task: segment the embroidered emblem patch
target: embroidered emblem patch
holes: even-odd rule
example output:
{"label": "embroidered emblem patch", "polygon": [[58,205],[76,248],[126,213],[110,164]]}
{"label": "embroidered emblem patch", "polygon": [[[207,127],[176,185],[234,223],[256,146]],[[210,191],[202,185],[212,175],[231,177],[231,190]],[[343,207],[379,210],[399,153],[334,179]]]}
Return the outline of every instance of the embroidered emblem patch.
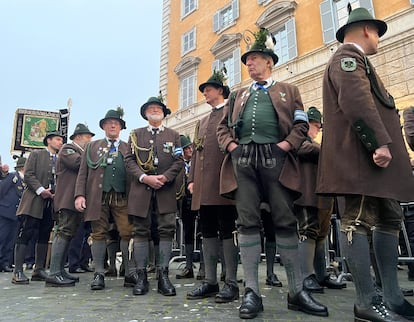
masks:
{"label": "embroidered emblem patch", "polygon": [[352,72],[356,70],[357,66],[356,59],[351,57],[346,57],[341,59],[341,69],[344,71],[348,72]]}

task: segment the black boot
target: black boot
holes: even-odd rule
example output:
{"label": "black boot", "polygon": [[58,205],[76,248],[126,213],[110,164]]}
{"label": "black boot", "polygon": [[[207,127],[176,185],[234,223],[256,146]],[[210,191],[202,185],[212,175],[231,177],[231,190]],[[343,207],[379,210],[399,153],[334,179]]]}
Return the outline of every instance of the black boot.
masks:
{"label": "black boot", "polygon": [[149,283],[147,277],[147,273],[145,269],[138,269],[137,272],[137,280],[135,285],[134,286],[133,291],[133,295],[145,295],[149,290]]}
{"label": "black boot", "polygon": [[159,269],[158,276],[158,292],[166,296],[175,296],[176,292],[175,288],[169,279],[168,272],[169,272],[168,267],[162,267]]}

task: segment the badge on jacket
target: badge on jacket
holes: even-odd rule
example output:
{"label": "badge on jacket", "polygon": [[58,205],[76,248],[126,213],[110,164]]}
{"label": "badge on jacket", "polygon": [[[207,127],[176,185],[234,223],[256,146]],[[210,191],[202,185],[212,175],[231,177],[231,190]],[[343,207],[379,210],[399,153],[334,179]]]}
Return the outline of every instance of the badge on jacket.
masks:
{"label": "badge on jacket", "polygon": [[356,59],[351,57],[346,57],[341,59],[341,69],[346,72],[352,72],[356,70],[357,66]]}

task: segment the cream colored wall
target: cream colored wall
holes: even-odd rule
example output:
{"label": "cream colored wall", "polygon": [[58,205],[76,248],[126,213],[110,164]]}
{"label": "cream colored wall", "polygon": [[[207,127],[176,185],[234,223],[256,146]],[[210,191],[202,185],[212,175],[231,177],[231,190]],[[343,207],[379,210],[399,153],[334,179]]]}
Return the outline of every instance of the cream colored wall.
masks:
{"label": "cream colored wall", "polygon": [[[187,55],[198,57],[201,59],[197,74],[199,85],[211,76],[211,66],[214,59],[210,49],[221,35],[212,32],[212,15],[227,2],[217,0],[207,1],[199,0],[199,9],[180,22],[180,1],[172,1],[169,38],[168,73],[168,105],[175,113],[166,119],[166,125],[193,137],[195,122],[209,111],[209,106],[205,103],[202,95],[198,92],[197,105],[177,112],[179,93],[179,81],[173,70],[182,58],[180,52],[181,34],[196,25],[197,29],[197,49]],[[395,0],[383,1],[373,0],[376,18],[385,20],[388,25],[388,32],[381,38],[379,53],[371,58],[386,87],[396,100],[399,110],[414,104],[414,8],[409,4],[409,0]],[[322,108],[322,78],[326,62],[340,43],[334,42],[327,45],[323,44],[319,8],[320,0],[297,0],[298,4],[295,13],[298,49],[298,57],[274,69],[274,78],[280,81],[285,81],[298,86],[306,109],[312,105]],[[256,30],[255,22],[262,12],[276,1],[271,2],[266,6],[258,5],[256,0],[239,0],[240,17],[235,25],[227,29],[222,33],[242,33],[245,29]],[[246,68],[242,65],[242,86],[250,83]],[[245,52],[245,43],[241,41],[241,52]]]}

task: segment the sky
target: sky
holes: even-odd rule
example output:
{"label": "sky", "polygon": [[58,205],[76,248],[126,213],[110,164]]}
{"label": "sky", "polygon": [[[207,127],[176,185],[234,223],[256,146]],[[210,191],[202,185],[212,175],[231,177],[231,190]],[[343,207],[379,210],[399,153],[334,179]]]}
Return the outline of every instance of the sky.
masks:
{"label": "sky", "polygon": [[72,134],[77,123],[86,123],[91,131],[96,134],[95,139],[104,137],[104,132],[99,127],[99,122],[109,109],[115,109],[120,105],[124,110],[127,129],[121,132],[121,138],[127,140],[130,130],[146,125],[139,112],[141,106],[152,96],[158,96],[162,13],[162,0],[145,1],[133,0],[0,0],[0,97],[1,127],[0,154],[3,163],[9,164],[11,171],[15,165],[10,153],[15,113],[18,108],[52,111],[56,112],[60,109],[66,107],[69,97],[72,101],[68,133]]}

